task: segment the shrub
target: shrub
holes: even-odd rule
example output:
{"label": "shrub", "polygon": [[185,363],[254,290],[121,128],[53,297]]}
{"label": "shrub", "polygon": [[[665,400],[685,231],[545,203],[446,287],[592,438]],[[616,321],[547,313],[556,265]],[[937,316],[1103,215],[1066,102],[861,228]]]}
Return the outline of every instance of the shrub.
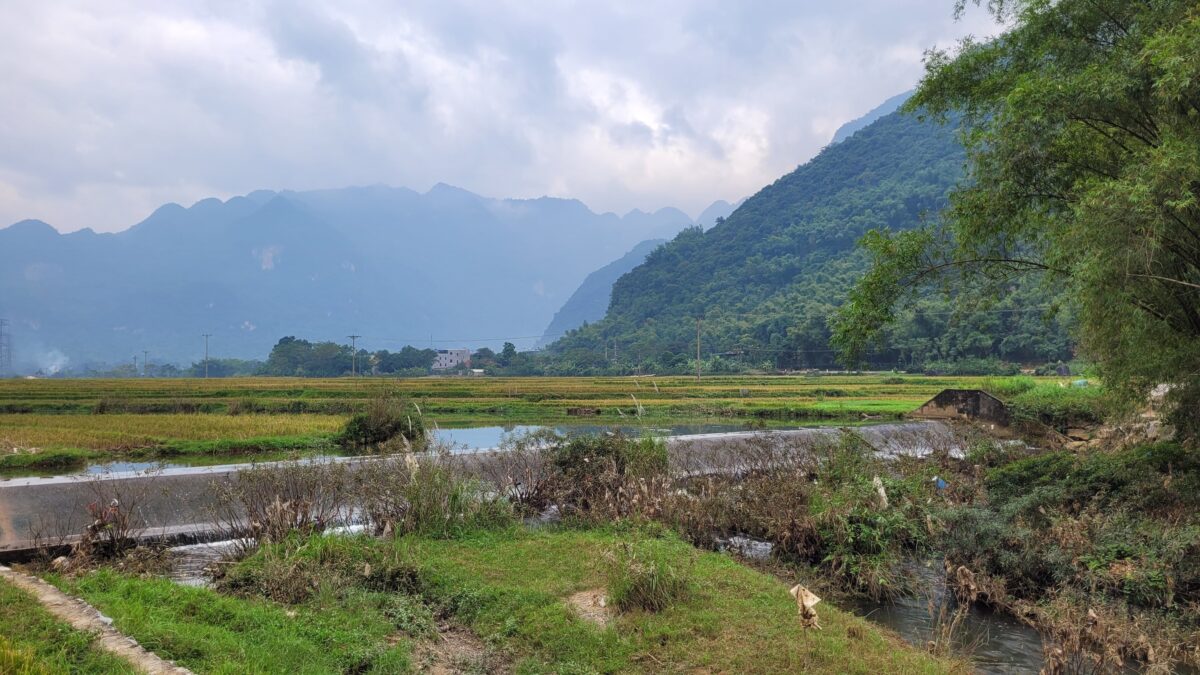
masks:
{"label": "shrub", "polygon": [[253,466],[239,471],[234,480],[214,485],[217,504],[215,518],[228,539],[251,538],[259,543],[279,542],[296,533],[307,535],[320,532],[344,519],[352,504],[349,475],[345,464],[331,461],[314,461],[301,463],[270,466]]}
{"label": "shrub", "polygon": [[364,516],[378,534],[416,534],[432,537],[449,537],[473,530],[504,528],[515,524],[513,508],[509,501],[479,481],[462,475],[446,461],[447,454],[440,457],[426,457],[418,459],[411,455],[387,458],[361,468],[356,476],[357,490]]}
{"label": "shrub", "polygon": [[662,484],[667,468],[667,453],[665,444],[653,437],[634,440],[618,431],[601,435],[575,437],[555,449],[553,455],[553,463],[561,478],[560,503],[578,515],[594,518],[618,518],[628,514],[633,505],[632,501],[648,481]]}
{"label": "shrub", "polygon": [[426,432],[422,417],[414,406],[410,406],[407,402],[389,393],[384,393],[369,401],[365,410],[352,416],[337,440],[344,447],[356,449],[377,446],[395,438],[402,439],[406,448],[422,448],[426,442]]}
{"label": "shrub", "polygon": [[563,481],[553,459],[557,449],[566,439],[548,428],[517,435],[506,435],[502,440],[500,450],[481,466],[484,477],[520,511],[526,515],[540,513],[555,500],[562,488]]}
{"label": "shrub", "polygon": [[621,611],[642,610],[656,612],[664,610],[674,602],[686,597],[691,588],[694,559],[693,549],[669,545],[667,541],[649,539],[623,543],[605,554],[608,599]]}

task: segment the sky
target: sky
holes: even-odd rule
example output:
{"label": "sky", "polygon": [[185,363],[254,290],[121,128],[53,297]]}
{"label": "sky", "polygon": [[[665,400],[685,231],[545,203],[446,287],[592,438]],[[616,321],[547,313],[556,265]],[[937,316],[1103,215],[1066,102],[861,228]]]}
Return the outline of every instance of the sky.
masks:
{"label": "sky", "polygon": [[0,183],[0,226],[28,218],[42,219],[61,230],[125,230],[166,201],[189,205],[207,196],[225,198],[259,189],[308,189],[383,184],[423,190],[443,181],[491,197],[576,197],[597,211],[653,210],[672,205],[694,216],[715,199],[743,199],[817,153],[838,127],[919,81],[924,50],[999,32],[985,11],[976,9],[955,21],[952,0],[637,0],[328,1],[142,2],[119,0],[0,0]]}

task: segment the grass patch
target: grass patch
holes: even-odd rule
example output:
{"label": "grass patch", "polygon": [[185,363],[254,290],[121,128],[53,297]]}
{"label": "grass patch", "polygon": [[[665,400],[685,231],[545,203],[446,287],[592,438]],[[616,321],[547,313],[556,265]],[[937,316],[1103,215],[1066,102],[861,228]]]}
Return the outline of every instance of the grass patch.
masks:
{"label": "grass patch", "polygon": [[1012,397],[1009,402],[1011,411],[1017,419],[1036,420],[1063,431],[1070,426],[1084,426],[1103,422],[1108,412],[1104,390],[1099,386],[1081,387],[1063,387],[1056,384],[1039,384]]}
{"label": "grass patch", "polygon": [[30,595],[0,579],[0,673],[24,674],[63,673],[130,674],[139,672],[125,661],[94,647],[92,636],[73,629],[50,614]]}
{"label": "grass patch", "polygon": [[662,611],[673,603],[686,597],[692,586],[692,568],[694,564],[694,555],[687,554],[681,555],[678,547],[667,546],[660,540],[634,540],[621,543],[605,554],[608,600],[621,611],[645,610],[652,612]]}
{"label": "grass patch", "polygon": [[656,556],[675,561],[694,558],[692,591],[656,612],[630,611],[605,629],[579,619],[563,600],[578,591],[605,586],[604,553],[643,533],[626,529],[489,532],[454,540],[402,538],[396,544],[419,569],[423,595],[471,627],[485,640],[504,644],[520,659],[518,669],[527,672],[665,672],[674,671],[856,673],[901,672],[944,672],[961,669],[958,663],[926,656],[884,635],[865,621],[823,604],[821,614],[824,631],[804,631],[799,627],[795,605],[784,582],[748,568],[721,554],[701,553],[671,534],[662,534],[652,545]]}
{"label": "grass patch", "polygon": [[165,579],[148,579],[123,576],[108,570],[100,570],[78,579],[51,579],[69,593],[77,594],[114,619],[116,627],[162,657],[173,660],[197,672],[226,674],[257,673],[395,673],[409,670],[409,644],[404,639],[392,645],[397,628],[376,597],[361,594],[345,596],[318,592],[309,602],[289,609],[265,600],[229,597],[206,589],[183,587]]}

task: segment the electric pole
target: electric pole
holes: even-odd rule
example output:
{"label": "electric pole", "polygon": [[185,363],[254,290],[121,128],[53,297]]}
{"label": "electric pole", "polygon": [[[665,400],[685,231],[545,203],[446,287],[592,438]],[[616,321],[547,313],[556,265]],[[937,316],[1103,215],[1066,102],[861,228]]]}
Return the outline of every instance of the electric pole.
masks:
{"label": "electric pole", "polygon": [[12,354],[11,339],[8,330],[8,320],[0,317],[0,377],[7,377],[13,375],[12,362]]}
{"label": "electric pole", "polygon": [[203,334],[205,342],[204,372],[204,378],[208,380],[209,374],[209,339],[211,336],[211,334]]}
{"label": "electric pole", "polygon": [[352,377],[356,376],[356,360],[357,356],[356,341],[359,338],[363,336],[360,335],[348,335],[347,337],[352,340]]}
{"label": "electric pole", "polygon": [[698,383],[701,378],[701,330],[702,318],[698,317],[696,321],[696,379]]}
{"label": "electric pole", "polygon": [[148,366],[149,365],[148,358],[148,350],[143,350],[143,377],[149,377],[149,373]]}

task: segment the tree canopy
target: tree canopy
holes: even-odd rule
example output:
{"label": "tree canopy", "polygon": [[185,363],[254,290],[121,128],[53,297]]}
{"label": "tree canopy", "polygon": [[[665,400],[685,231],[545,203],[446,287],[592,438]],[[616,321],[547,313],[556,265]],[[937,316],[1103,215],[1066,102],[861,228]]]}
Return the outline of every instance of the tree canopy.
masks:
{"label": "tree canopy", "polygon": [[927,72],[908,108],[945,120],[961,118],[969,170],[967,179],[954,191],[940,221],[921,229],[897,234],[881,230],[867,235],[863,242],[874,263],[834,322],[835,341],[848,361],[859,361],[896,317],[898,309],[931,281],[989,284],[1001,289],[1016,276],[1036,275],[1048,287],[1063,290],[1063,309],[1077,314],[1080,345],[1099,367],[1109,387],[1136,401],[1157,383],[1173,383],[1174,421],[1193,436],[1200,421],[1200,151],[1200,7],[1192,0],[991,0],[987,8],[1009,28],[998,38],[985,42],[966,40],[951,50],[928,53]]}

